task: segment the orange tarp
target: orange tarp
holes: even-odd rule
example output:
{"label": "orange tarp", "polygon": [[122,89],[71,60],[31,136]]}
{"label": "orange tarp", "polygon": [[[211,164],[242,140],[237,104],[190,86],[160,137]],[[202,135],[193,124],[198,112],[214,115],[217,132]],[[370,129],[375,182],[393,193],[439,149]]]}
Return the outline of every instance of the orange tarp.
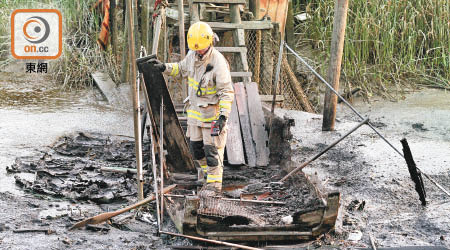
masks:
{"label": "orange tarp", "polygon": [[274,22],[278,22],[280,25],[280,30],[283,35],[285,33],[284,32],[286,21],[288,6],[289,3],[288,0],[259,0],[260,4],[260,11],[258,16],[261,18],[266,15],[270,17],[270,19]]}

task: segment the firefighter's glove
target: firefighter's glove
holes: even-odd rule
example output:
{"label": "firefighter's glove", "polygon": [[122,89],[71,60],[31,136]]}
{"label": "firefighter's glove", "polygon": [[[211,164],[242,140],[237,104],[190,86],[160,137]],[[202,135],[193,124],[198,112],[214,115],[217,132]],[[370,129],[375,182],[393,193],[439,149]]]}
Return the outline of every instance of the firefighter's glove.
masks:
{"label": "firefighter's glove", "polygon": [[147,62],[154,65],[153,66],[161,72],[163,72],[167,69],[166,68],[165,64],[160,61],[157,59],[152,59]]}
{"label": "firefighter's glove", "polygon": [[218,127],[220,132],[218,133],[220,134],[225,126],[227,121],[227,117],[223,115],[220,115],[218,121],[217,119],[216,123]]}

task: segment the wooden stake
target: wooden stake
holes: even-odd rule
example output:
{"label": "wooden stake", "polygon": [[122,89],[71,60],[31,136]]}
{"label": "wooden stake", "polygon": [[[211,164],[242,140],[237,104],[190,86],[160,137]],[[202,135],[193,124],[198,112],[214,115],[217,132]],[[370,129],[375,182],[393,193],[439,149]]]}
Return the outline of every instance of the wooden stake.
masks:
{"label": "wooden stake", "polygon": [[117,11],[116,0],[110,0],[110,23],[111,29],[110,27],[112,53],[113,53],[114,57],[114,62],[117,62],[117,22],[116,15]]}
{"label": "wooden stake", "polygon": [[140,130],[140,115],[139,98],[137,86],[136,76],[137,76],[135,52],[134,30],[133,24],[134,20],[133,15],[134,17],[132,6],[132,0],[127,0],[128,24],[128,29],[130,56],[131,74],[130,78],[132,85],[133,102],[134,116],[134,125],[135,147],[136,158],[137,176],[137,180],[138,200],[144,200],[143,191],[142,166],[142,142]]}
{"label": "wooden stake", "polygon": [[[348,7],[348,0],[336,0],[335,5],[335,10],[332,36],[331,47],[330,63],[328,71],[328,80],[335,90],[339,90],[339,82],[342,58],[344,43],[345,32],[347,15]],[[325,94],[323,119],[322,128],[323,131],[330,131],[334,130],[336,114],[337,96],[333,94],[332,90],[327,89]]]}

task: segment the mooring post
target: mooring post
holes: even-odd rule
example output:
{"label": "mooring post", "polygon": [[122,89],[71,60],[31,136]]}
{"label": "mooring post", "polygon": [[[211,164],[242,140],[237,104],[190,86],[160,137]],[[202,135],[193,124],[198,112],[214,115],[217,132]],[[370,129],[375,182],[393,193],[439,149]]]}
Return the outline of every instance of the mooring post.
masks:
{"label": "mooring post", "polygon": [[131,70],[131,74],[130,79],[132,84],[133,104],[134,131],[135,143],[136,162],[137,170],[137,180],[138,200],[144,200],[143,191],[142,166],[142,142],[140,130],[140,115],[139,98],[136,77],[137,76],[135,52],[135,41],[133,29],[134,15],[132,8],[132,0],[127,0],[128,24],[129,47],[129,51]]}
{"label": "mooring post", "polygon": [[[334,17],[332,38],[331,42],[331,46],[330,63],[328,71],[328,80],[335,90],[339,90],[339,82],[342,58],[344,43],[345,32],[347,15],[348,5],[348,0],[336,0],[335,5],[335,12]],[[331,90],[327,89],[325,93],[324,106],[322,129],[324,131],[330,131],[334,130],[334,128],[336,113],[337,97]]]}

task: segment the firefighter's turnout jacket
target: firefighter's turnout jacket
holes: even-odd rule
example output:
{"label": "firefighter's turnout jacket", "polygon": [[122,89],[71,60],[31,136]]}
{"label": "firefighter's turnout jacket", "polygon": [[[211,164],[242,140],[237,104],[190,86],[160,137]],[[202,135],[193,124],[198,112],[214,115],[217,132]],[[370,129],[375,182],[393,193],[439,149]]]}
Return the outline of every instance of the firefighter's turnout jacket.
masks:
{"label": "firefighter's turnout jacket", "polygon": [[166,68],[165,73],[175,77],[179,74],[188,78],[189,89],[188,106],[186,111],[188,118],[188,129],[187,134],[190,139],[190,143],[193,156],[196,163],[207,175],[207,183],[204,188],[214,188],[216,192],[221,190],[222,180],[224,151],[227,135],[227,125],[218,137],[211,137],[211,122],[218,119],[221,114],[228,118],[234,98],[234,91],[232,85],[231,76],[228,63],[222,54],[212,46],[207,53],[201,58],[197,55],[195,51],[189,51],[186,57],[181,61],[177,63],[166,63]]}
{"label": "firefighter's turnout jacket", "polygon": [[[171,76],[176,76],[180,74],[188,79],[189,89],[189,104],[187,109],[188,125],[204,127],[210,127],[213,120],[217,120],[220,115],[228,117],[231,111],[231,105],[234,98],[234,91],[232,85],[231,76],[228,63],[222,54],[213,47],[201,58],[193,50],[189,51],[185,58],[181,61],[177,63],[166,63],[166,69],[165,73]],[[205,72],[208,64],[213,67],[209,72]]]}

